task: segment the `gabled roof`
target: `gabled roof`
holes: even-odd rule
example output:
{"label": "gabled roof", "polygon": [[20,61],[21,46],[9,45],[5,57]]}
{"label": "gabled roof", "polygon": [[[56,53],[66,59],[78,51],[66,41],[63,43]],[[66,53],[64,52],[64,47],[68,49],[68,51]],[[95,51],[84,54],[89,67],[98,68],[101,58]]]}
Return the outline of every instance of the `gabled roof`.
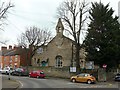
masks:
{"label": "gabled roof", "polygon": [[[75,41],[63,35],[62,39],[63,38],[65,38],[69,40],[73,43],[75,42]],[[57,34],[52,40],[45,45],[46,46],[54,40],[57,36]]]}
{"label": "gabled roof", "polygon": [[16,50],[12,50],[10,51],[5,53],[4,56],[11,56],[11,53],[12,55],[15,51]]}
{"label": "gabled roof", "polygon": [[[26,51],[24,48],[20,48],[18,49],[6,50],[0,51],[2,56],[10,56],[19,55],[27,52]],[[28,49],[27,48],[27,50],[28,50]]]}
{"label": "gabled roof", "polygon": [[76,42],[75,41],[63,35],[63,37],[68,39],[72,42]]}
{"label": "gabled roof", "polygon": [[13,50],[1,50],[0,53],[1,57],[2,56],[7,53]]}

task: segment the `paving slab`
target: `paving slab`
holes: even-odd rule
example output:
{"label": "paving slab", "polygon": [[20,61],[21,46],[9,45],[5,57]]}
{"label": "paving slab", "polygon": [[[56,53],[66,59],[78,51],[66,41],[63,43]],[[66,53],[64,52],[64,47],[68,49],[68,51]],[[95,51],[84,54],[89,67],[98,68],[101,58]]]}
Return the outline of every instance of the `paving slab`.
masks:
{"label": "paving slab", "polygon": [[4,76],[0,75],[0,89],[9,88],[15,88],[13,89],[19,88],[20,84],[18,81],[11,79],[10,79],[6,77],[2,77]]}

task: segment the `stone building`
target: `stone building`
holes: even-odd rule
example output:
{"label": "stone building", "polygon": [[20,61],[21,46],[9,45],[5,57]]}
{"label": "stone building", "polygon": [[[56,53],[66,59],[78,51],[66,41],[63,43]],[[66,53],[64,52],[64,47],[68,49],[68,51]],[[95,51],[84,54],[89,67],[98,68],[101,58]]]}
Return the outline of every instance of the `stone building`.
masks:
{"label": "stone building", "polygon": [[[73,44],[74,42],[73,40],[63,35],[64,29],[64,27],[61,21],[61,19],[59,19],[57,24],[56,27],[56,35],[47,45],[43,46],[40,47],[32,59],[32,66],[47,66],[51,67],[60,68],[72,66],[75,66],[74,49],[75,48]],[[84,68],[85,60],[85,56],[83,48],[80,55],[81,59],[80,57],[80,62],[83,64],[79,65],[83,68]]]}

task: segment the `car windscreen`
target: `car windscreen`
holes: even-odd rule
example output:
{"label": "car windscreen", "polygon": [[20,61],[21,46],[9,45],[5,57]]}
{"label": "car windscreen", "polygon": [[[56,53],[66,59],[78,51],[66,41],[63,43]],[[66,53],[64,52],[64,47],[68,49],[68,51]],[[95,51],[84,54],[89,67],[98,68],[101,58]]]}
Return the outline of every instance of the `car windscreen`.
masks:
{"label": "car windscreen", "polygon": [[44,74],[44,72],[40,72],[40,74]]}
{"label": "car windscreen", "polygon": [[13,68],[10,68],[10,70],[13,70]]}
{"label": "car windscreen", "polygon": [[21,68],[17,68],[17,69],[14,70],[16,71],[20,71],[21,73],[22,69]]}

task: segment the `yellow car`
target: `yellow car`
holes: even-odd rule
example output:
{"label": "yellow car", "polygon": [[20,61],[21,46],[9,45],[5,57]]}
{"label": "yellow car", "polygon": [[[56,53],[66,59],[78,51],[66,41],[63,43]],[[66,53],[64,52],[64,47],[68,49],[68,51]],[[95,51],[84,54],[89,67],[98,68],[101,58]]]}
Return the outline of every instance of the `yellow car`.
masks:
{"label": "yellow car", "polygon": [[71,79],[72,82],[85,82],[89,84],[94,83],[96,82],[96,78],[89,74],[85,73],[82,73],[75,76],[72,76]]}

